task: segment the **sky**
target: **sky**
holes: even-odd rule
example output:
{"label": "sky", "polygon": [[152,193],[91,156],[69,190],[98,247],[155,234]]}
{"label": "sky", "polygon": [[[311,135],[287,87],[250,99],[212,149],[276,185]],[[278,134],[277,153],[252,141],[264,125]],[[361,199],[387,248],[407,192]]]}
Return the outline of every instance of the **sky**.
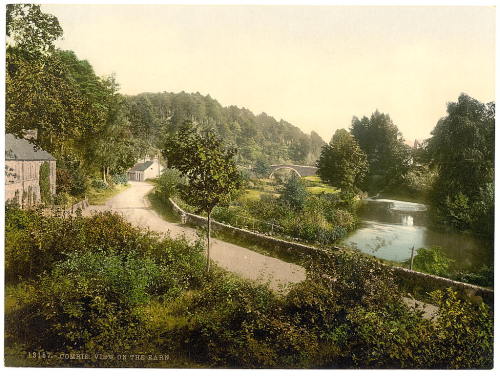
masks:
{"label": "sky", "polygon": [[407,141],[428,138],[437,121],[446,114],[446,103],[456,101],[462,91],[482,102],[495,101],[495,8],[488,6],[407,7],[341,6],[133,5],[42,5],[43,11],[56,15],[64,31],[64,39],[57,43],[58,47],[75,51],[79,58],[89,60],[98,75],[115,74],[123,94],[137,94],[143,92],[198,92],[216,99],[224,106],[234,105],[247,108],[256,114],[263,112],[296,125],[306,133],[314,130],[328,142],[337,128],[349,128],[353,116],[368,116],[376,110],[389,114]]}

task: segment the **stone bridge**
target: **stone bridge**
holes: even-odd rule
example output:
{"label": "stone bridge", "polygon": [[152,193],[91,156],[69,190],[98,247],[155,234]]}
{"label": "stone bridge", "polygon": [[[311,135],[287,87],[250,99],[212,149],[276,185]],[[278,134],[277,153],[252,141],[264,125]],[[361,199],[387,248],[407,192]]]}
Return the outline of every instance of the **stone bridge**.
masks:
{"label": "stone bridge", "polygon": [[274,174],[277,170],[284,169],[289,169],[293,171],[300,177],[312,176],[316,175],[317,167],[311,166],[294,165],[290,164],[283,164],[281,165],[271,165],[271,172],[269,178],[272,178]]}

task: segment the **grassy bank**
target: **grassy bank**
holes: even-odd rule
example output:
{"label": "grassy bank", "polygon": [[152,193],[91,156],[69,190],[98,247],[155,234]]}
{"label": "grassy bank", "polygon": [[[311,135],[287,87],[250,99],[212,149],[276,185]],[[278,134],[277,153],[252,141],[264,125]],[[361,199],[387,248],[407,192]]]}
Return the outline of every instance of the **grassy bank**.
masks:
{"label": "grassy bank", "polygon": [[152,207],[165,221],[173,223],[181,223],[181,218],[179,214],[173,210],[173,208],[169,201],[161,198],[153,191],[149,193],[147,197]]}
{"label": "grassy bank", "polygon": [[103,205],[108,200],[118,194],[129,188],[131,186],[128,184],[117,184],[104,189],[99,189],[91,188],[87,194],[87,197],[90,205]]}

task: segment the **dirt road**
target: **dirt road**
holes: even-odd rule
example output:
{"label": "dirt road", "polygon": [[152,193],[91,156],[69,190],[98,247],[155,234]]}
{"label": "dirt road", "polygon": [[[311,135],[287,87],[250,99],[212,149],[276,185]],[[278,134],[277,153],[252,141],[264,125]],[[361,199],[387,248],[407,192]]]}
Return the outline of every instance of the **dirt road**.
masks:
{"label": "dirt road", "polygon": [[[248,279],[271,283],[270,287],[277,291],[284,289],[291,283],[299,282],[305,279],[305,270],[301,267],[275,258],[269,257],[239,246],[219,240],[214,239],[211,246],[211,259],[221,267]],[[85,210],[85,214],[89,214],[93,211],[111,210],[122,214],[130,223],[143,228],[148,228],[153,231],[166,234],[175,237],[183,235],[192,240],[197,239],[198,235],[195,229],[175,223],[167,222],[151,209],[146,197],[153,188],[151,184],[144,182],[129,182],[131,187],[107,201],[104,206],[91,206]]]}

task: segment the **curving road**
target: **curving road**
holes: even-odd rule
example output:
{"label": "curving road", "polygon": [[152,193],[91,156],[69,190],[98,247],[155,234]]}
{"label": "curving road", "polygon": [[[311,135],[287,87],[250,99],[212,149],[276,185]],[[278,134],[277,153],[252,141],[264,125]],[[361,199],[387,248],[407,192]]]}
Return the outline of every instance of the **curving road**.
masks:
{"label": "curving road", "polygon": [[[286,291],[289,284],[299,282],[305,279],[305,270],[301,267],[275,258],[269,257],[239,246],[216,239],[213,239],[210,253],[211,259],[221,267],[245,278],[262,282],[269,282],[271,288],[276,291]],[[131,187],[110,199],[102,206],[91,206],[86,209],[84,214],[88,215],[95,211],[110,210],[121,214],[131,223],[139,227],[146,228],[159,233],[168,234],[173,237],[184,236],[188,239],[194,240],[199,237],[195,229],[179,224],[167,222],[151,209],[146,196],[153,189],[153,185],[146,182],[129,182]]]}

